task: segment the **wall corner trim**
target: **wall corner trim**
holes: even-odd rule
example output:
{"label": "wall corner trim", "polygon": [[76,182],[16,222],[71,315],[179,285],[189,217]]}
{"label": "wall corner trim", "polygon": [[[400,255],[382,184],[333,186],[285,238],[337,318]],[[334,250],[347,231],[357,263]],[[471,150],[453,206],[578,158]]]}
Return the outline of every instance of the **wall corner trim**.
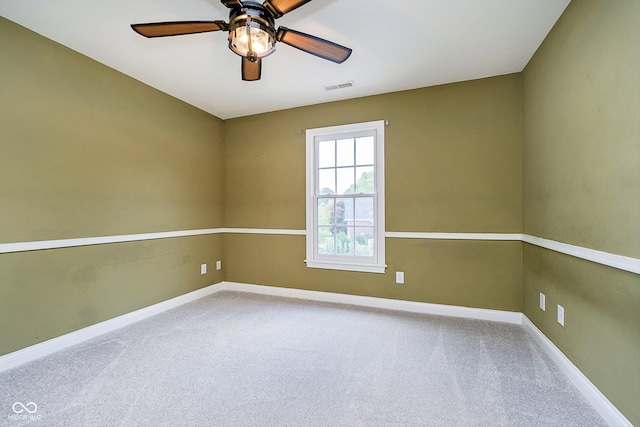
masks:
{"label": "wall corner trim", "polygon": [[527,316],[522,314],[522,326],[529,334],[542,348],[545,352],[555,363],[571,382],[576,387],[599,414],[610,426],[623,427],[633,427],[632,423],[611,403],[589,379],[582,373],[552,341],[543,334]]}

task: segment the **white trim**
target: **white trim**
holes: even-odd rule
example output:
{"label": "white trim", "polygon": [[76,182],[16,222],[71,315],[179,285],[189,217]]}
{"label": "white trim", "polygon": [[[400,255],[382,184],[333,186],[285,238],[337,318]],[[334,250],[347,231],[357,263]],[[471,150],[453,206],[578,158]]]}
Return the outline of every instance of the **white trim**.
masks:
{"label": "white trim", "polygon": [[364,264],[332,261],[314,260],[313,261],[305,260],[306,266],[310,268],[330,269],[337,270],[352,271],[374,273],[385,273],[386,265],[368,264]]}
{"label": "white trim", "polygon": [[450,240],[479,240],[502,241],[522,241],[522,234],[516,233],[456,233],[434,232],[385,232],[385,238],[425,239]]}
{"label": "white trim", "polygon": [[515,312],[465,307],[400,300],[317,291],[249,284],[224,281],[221,290],[227,290],[300,299],[344,304],[417,313],[482,320],[521,325],[522,313]]}
{"label": "white trim", "polygon": [[[373,121],[305,130],[306,158],[306,259],[307,267],[354,271],[384,273],[385,257],[385,157],[384,153],[385,139],[385,120]],[[322,255],[317,253],[317,206],[316,201],[319,196],[317,191],[316,184],[318,166],[316,156],[316,151],[318,139],[332,140],[344,137],[350,138],[360,134],[374,137],[375,143],[375,158],[374,163],[375,177],[374,209],[375,215],[373,219],[374,235],[374,244],[373,255],[369,257],[330,255]],[[354,197],[357,195],[345,195],[345,197]]]}
{"label": "white trim", "polygon": [[83,246],[117,243],[148,240],[183,237],[212,234],[219,234],[223,230],[219,228],[209,229],[188,230],[164,232],[148,233],[125,235],[118,235],[95,237],[77,238],[39,241],[8,243],[0,243],[0,254],[5,253],[19,252],[49,249],[54,249]]}
{"label": "white trim", "polygon": [[222,283],[211,285],[147,307],[130,312],[72,332],[22,349],[5,355],[0,356],[0,372],[13,368],[59,351],[139,321],[217,292],[223,287]]}
{"label": "white trim", "polygon": [[558,252],[619,269],[638,274],[640,274],[640,259],[618,255],[606,252],[554,241],[525,234],[523,234],[522,242],[531,244]]}
{"label": "white trim", "polygon": [[245,228],[223,228],[222,232],[226,233],[237,234],[254,234],[277,235],[306,235],[306,230],[282,229],[267,229]]}
{"label": "white trim", "polygon": [[[456,240],[501,241],[520,241],[579,258],[633,273],[640,274],[640,259],[610,253],[555,241],[525,234],[509,233],[457,233],[435,232],[392,232],[387,231],[384,238]],[[212,229],[204,229],[108,236],[10,243],[0,243],[0,254],[7,253],[41,250],[127,242],[225,233],[236,234],[291,235],[306,236],[306,230],[286,229],[230,228],[214,228]]]}
{"label": "white trim", "polygon": [[568,359],[564,353],[535,326],[527,316],[522,314],[522,326],[541,347],[573,384],[577,388],[600,415],[610,426],[623,427],[633,427],[632,423],[611,403],[589,379]]}
{"label": "white trim", "polygon": [[424,239],[451,240],[474,240],[497,241],[520,241],[593,262],[612,267],[637,274],[640,274],[640,259],[609,253],[588,248],[537,237],[525,234],[509,233],[455,233],[433,232],[386,232],[384,237],[389,238]]}
{"label": "white trim", "polygon": [[0,243],[0,254],[7,253],[75,247],[150,240],[216,234],[230,233],[237,234],[293,235],[306,235],[306,230],[280,229],[231,228],[213,228],[210,229],[181,230],[177,231],[146,233],[123,235],[117,235],[50,240],[6,243]]}

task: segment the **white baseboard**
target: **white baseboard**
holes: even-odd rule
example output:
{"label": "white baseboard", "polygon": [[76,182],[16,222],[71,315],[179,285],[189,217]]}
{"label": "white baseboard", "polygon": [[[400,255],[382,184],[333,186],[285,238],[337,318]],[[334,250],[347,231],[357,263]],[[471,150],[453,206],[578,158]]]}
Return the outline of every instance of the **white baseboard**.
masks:
{"label": "white baseboard", "polygon": [[70,333],[36,344],[0,357],[0,372],[16,367],[96,337],[187,303],[223,290],[236,291],[309,300],[339,303],[376,308],[404,311],[409,312],[475,319],[517,324],[521,324],[522,313],[415,302],[306,290],[230,282],[221,282],[123,315],[122,315]]}
{"label": "white baseboard", "polygon": [[581,393],[607,423],[609,425],[613,427],[633,427],[633,425],[599,390],[566,356],[551,340],[549,340],[523,313],[522,318],[522,326],[543,349],[572,383]]}
{"label": "white baseboard", "polygon": [[522,313],[398,300],[315,291],[231,282],[221,282],[216,284],[149,306],[49,340],[0,357],[0,372],[16,367],[96,337],[187,303],[223,290],[244,292],[309,300],[336,303],[417,313],[500,322],[521,325],[542,348],[610,426],[621,427],[634,427],[626,418],[568,358]]}
{"label": "white baseboard", "polygon": [[234,282],[223,282],[221,290],[237,291],[301,299],[345,304],[417,313],[438,315],[491,321],[515,324],[521,325],[522,313],[514,312],[456,306],[436,304],[363,296],[351,295],[327,292],[315,291],[240,283]]}
{"label": "white baseboard", "polygon": [[48,355],[128,325],[190,302],[219,291],[221,287],[221,282],[179,296],[117,317],[75,331],[25,348],[0,357],[0,372],[10,369]]}

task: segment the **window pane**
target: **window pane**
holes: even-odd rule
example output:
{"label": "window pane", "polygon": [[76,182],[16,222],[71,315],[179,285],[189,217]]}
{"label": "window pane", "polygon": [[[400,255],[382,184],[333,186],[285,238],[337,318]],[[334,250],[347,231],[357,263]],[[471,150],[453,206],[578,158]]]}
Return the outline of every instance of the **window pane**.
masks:
{"label": "window pane", "polygon": [[353,222],[355,218],[354,211],[354,198],[341,198],[337,200],[336,212],[338,212],[338,209],[342,209],[341,218],[342,222],[336,223],[337,224],[345,224],[350,226],[354,226]]}
{"label": "window pane", "polygon": [[335,140],[329,140],[327,141],[322,141],[318,142],[318,167],[331,167],[335,166]]}
{"label": "window pane", "polygon": [[373,197],[366,197],[364,198],[360,197],[355,200],[355,215],[356,225],[370,226],[374,226],[374,201]]}
{"label": "window pane", "polygon": [[374,169],[373,165],[366,167],[360,167],[356,168],[356,194],[372,194],[375,192]]}
{"label": "window pane", "polygon": [[351,167],[349,168],[341,168],[337,169],[337,194],[353,194],[355,190],[355,168]]}
{"label": "window pane", "polygon": [[337,166],[350,166],[354,165],[354,141],[353,137],[348,139],[342,139],[336,141],[337,147]]}
{"label": "window pane", "polygon": [[366,137],[361,137],[356,139],[356,165],[374,165],[374,152],[375,154],[374,145],[374,139],[371,135]]}
{"label": "window pane", "polygon": [[343,198],[339,199],[335,199],[335,208],[334,213],[332,219],[332,224],[338,227],[344,227],[348,225],[353,225],[353,214],[354,212],[353,199],[346,199]]}
{"label": "window pane", "polygon": [[334,200],[327,198],[319,198],[317,201],[317,216],[318,214],[317,223],[320,225],[332,225]]}
{"label": "window pane", "polygon": [[318,195],[326,195],[335,194],[336,187],[335,184],[335,169],[322,169],[318,171]]}
{"label": "window pane", "polygon": [[336,254],[341,255],[354,255],[354,246],[352,238],[354,231],[354,227],[342,227],[336,230]]}
{"label": "window pane", "polygon": [[335,254],[335,241],[334,232],[331,227],[318,227],[317,250],[319,254]]}
{"label": "window pane", "polygon": [[373,227],[363,227],[359,226],[355,228],[355,255],[360,256],[373,256],[374,238],[374,231]]}

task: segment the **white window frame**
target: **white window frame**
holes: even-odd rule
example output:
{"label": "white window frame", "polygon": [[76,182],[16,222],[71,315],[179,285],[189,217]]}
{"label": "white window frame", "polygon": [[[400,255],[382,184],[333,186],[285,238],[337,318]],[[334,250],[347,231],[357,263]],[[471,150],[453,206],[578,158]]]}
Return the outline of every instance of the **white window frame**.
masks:
{"label": "white window frame", "polygon": [[[312,129],[306,129],[306,267],[376,273],[384,273],[386,268],[385,259],[385,215],[384,170],[384,140],[385,120],[376,121]],[[318,254],[316,242],[318,228],[316,222],[317,217],[316,188],[317,167],[316,142],[320,140],[349,137],[355,133],[375,131],[375,149],[374,170],[375,184],[374,207],[374,257],[366,257],[351,255],[334,255]]]}

